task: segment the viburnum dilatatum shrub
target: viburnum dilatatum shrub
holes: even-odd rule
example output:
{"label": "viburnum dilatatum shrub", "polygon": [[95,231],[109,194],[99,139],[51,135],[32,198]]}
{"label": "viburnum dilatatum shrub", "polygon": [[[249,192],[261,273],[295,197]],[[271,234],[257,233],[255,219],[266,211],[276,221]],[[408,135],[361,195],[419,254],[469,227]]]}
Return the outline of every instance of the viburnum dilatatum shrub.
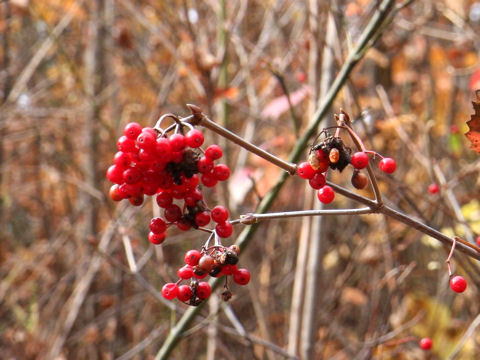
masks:
{"label": "viburnum dilatatum shrub", "polygon": [[[457,237],[452,239],[384,204],[375,173],[388,177],[396,171],[396,161],[367,148],[352,128],[349,116],[343,111],[335,117],[337,125],[326,128],[319,132],[308,152],[306,160],[297,164],[285,161],[244,140],[208,119],[197,106],[189,105],[193,115],[183,118],[170,114],[162,116],[154,128],[144,128],[134,123],[128,124],[117,144],[119,152],[114,156],[114,163],[107,171],[107,178],[114,183],[110,191],[111,198],[116,201],[128,199],[132,205],[138,206],[142,204],[145,196],[154,196],[156,205],[163,210],[162,216],[151,218],[149,225],[149,241],[156,245],[163,243],[168,229],[172,227],[177,231],[200,230],[209,234],[206,242],[201,246],[186,252],[183,257],[185,262],[177,270],[177,280],[163,285],[161,292],[163,297],[168,300],[176,299],[186,305],[199,306],[212,295],[213,288],[221,281],[224,285],[219,295],[225,302],[232,298],[231,284],[246,285],[250,282],[250,271],[238,265],[240,246],[236,244],[224,245],[221,240],[232,236],[234,224],[252,225],[260,220],[305,216],[368,214],[380,213],[395,218],[452,246],[447,260],[451,289],[458,293],[466,290],[466,280],[461,276],[453,277],[449,262],[456,246],[473,256],[477,250],[465,241]],[[229,178],[230,171],[227,165],[216,163],[224,155],[221,147],[214,144],[205,147],[203,133],[197,129],[199,125],[211,130],[281,168],[291,175],[296,175],[308,181],[309,186],[316,191],[318,200],[325,204],[334,203],[337,192],[367,206],[359,209],[327,209],[296,211],[286,211],[279,213],[247,213],[232,221],[228,209],[220,204],[209,208],[204,198],[203,190]],[[350,181],[354,190],[346,189],[328,180],[334,170],[342,174],[347,168],[351,168]],[[373,200],[359,194],[355,191],[366,189],[367,185],[371,186]],[[163,129],[159,126],[166,117],[172,117],[176,123]],[[376,163],[379,171],[372,167]]]}

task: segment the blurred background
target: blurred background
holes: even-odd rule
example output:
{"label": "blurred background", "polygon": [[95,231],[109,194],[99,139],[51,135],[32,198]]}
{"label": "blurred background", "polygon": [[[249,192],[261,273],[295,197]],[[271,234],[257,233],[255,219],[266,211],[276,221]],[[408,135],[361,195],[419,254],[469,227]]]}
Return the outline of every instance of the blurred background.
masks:
{"label": "blurred background", "polygon": [[[1,0],[0,7],[0,351],[2,359],[152,359],[187,307],[177,301],[165,301],[158,292],[165,282],[174,281],[185,251],[200,247],[206,239],[203,232],[169,230],[166,242],[157,248],[147,240],[149,219],[159,211],[149,199],[141,208],[109,200],[106,174],[125,124],[132,121],[151,127],[162,113],[189,114],[186,103],[197,104],[212,119],[279,157],[286,159],[378,5],[376,0],[274,1],[178,0]],[[379,215],[265,221],[239,260],[253,275],[247,287],[233,286],[234,297],[226,305],[214,294],[171,355],[172,359],[472,359],[480,357],[479,312],[480,269],[477,262],[459,253],[453,260],[453,270],[468,280],[468,290],[462,294],[451,292],[445,260],[450,250],[413,229]],[[473,90],[480,87],[479,56],[480,2],[465,0],[396,1],[391,20],[344,85],[322,126],[333,126],[333,114],[343,108],[354,120],[354,126],[368,147],[398,161],[394,176],[377,175],[386,203],[450,235],[458,235],[474,243],[480,232],[479,174],[478,156],[464,135],[472,109]],[[206,143],[220,143],[233,174],[226,186],[205,190],[208,204],[227,204],[232,218],[254,210],[282,171],[206,130]],[[314,193],[300,178],[291,177],[276,199],[271,211],[310,209],[318,205]],[[350,189],[351,168],[332,175],[331,180]],[[338,195],[331,208],[351,208],[358,205]],[[432,351],[420,350],[417,340],[427,336],[435,341]],[[430,194],[428,186],[437,183],[441,191]],[[238,224],[228,244],[243,230]],[[133,254],[136,266],[128,262],[127,253]],[[371,188],[359,193],[372,197]]]}

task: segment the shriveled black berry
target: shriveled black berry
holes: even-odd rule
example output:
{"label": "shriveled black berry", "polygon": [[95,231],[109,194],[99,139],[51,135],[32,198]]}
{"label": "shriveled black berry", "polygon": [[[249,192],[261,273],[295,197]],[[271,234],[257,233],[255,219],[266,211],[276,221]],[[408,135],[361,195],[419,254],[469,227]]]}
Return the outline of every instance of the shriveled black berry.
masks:
{"label": "shriveled black berry", "polygon": [[222,268],[221,266],[214,266],[210,272],[209,273],[210,276],[215,277],[221,272]]}

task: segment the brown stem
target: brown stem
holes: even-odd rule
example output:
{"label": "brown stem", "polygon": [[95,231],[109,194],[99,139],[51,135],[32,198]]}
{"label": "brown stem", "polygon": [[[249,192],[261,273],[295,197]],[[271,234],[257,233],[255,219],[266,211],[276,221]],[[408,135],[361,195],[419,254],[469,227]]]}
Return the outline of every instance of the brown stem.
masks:
{"label": "brown stem", "polygon": [[256,146],[246,141],[239,136],[211,120],[201,112],[200,108],[191,104],[187,104],[193,115],[192,124],[203,126],[242,147],[260,157],[287,171],[291,175],[296,174],[297,168],[296,164],[291,163],[283,160]]}

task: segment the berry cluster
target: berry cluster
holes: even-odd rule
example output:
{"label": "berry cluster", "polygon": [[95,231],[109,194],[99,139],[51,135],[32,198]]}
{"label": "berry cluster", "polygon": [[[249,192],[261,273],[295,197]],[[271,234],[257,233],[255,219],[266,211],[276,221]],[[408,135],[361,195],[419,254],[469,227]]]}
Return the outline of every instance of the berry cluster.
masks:
{"label": "berry cluster", "polygon": [[[228,287],[228,276],[232,276],[234,282],[240,285],[245,285],[249,283],[250,279],[250,272],[246,269],[237,267],[238,257],[240,250],[238,246],[234,245],[227,247],[220,245],[216,245],[208,248],[204,246],[201,251],[195,250],[189,250],[184,256],[185,265],[178,269],[177,274],[180,279],[175,283],[168,283],[163,286],[162,291],[162,295],[167,299],[171,300],[177,298],[186,304],[196,306],[203,300],[208,298],[211,294],[211,290],[210,286],[207,282],[199,281],[209,275],[212,277],[226,276],[224,290],[222,294],[222,298],[227,301],[231,298],[232,294]],[[189,284],[179,285],[183,280],[190,280]]]}
{"label": "berry cluster", "polygon": [[[297,168],[297,174],[301,177],[308,180],[310,185],[313,189],[318,190],[317,196],[320,201],[325,204],[331,203],[334,199],[335,195],[333,188],[326,184],[326,173],[329,169],[342,171],[347,166],[351,164],[354,169],[351,181],[352,185],[358,189],[364,189],[368,182],[368,177],[360,171],[368,166],[369,160],[369,154],[375,154],[381,157],[382,156],[370,151],[363,151],[352,153],[351,149],[345,145],[340,137],[336,136],[328,136],[318,144],[312,146],[310,150],[308,161],[300,163]],[[396,168],[396,163],[393,158],[383,158],[379,163],[379,168],[385,173],[390,174],[394,172]]]}
{"label": "berry cluster", "polygon": [[[219,237],[229,237],[234,229],[228,220],[228,210],[220,205],[210,210],[204,201],[200,183],[206,187],[213,187],[219,182],[229,179],[230,171],[227,165],[214,163],[223,156],[222,148],[217,145],[211,145],[204,151],[200,148],[205,140],[202,132],[188,124],[177,124],[175,133],[168,136],[166,131],[160,129],[147,127],[143,128],[137,123],[133,122],[126,125],[122,135],[117,142],[118,151],[113,158],[113,164],[107,169],[106,177],[115,184],[110,188],[110,197],[116,201],[128,199],[132,205],[139,206],[143,204],[145,195],[151,196],[156,195],[156,202],[163,209],[163,217],[153,218],[150,223],[149,239],[154,245],[164,242],[167,227],[174,224],[181,230],[206,226],[212,219],[217,223],[216,231]],[[183,136],[183,126],[190,126],[190,130]]]}

